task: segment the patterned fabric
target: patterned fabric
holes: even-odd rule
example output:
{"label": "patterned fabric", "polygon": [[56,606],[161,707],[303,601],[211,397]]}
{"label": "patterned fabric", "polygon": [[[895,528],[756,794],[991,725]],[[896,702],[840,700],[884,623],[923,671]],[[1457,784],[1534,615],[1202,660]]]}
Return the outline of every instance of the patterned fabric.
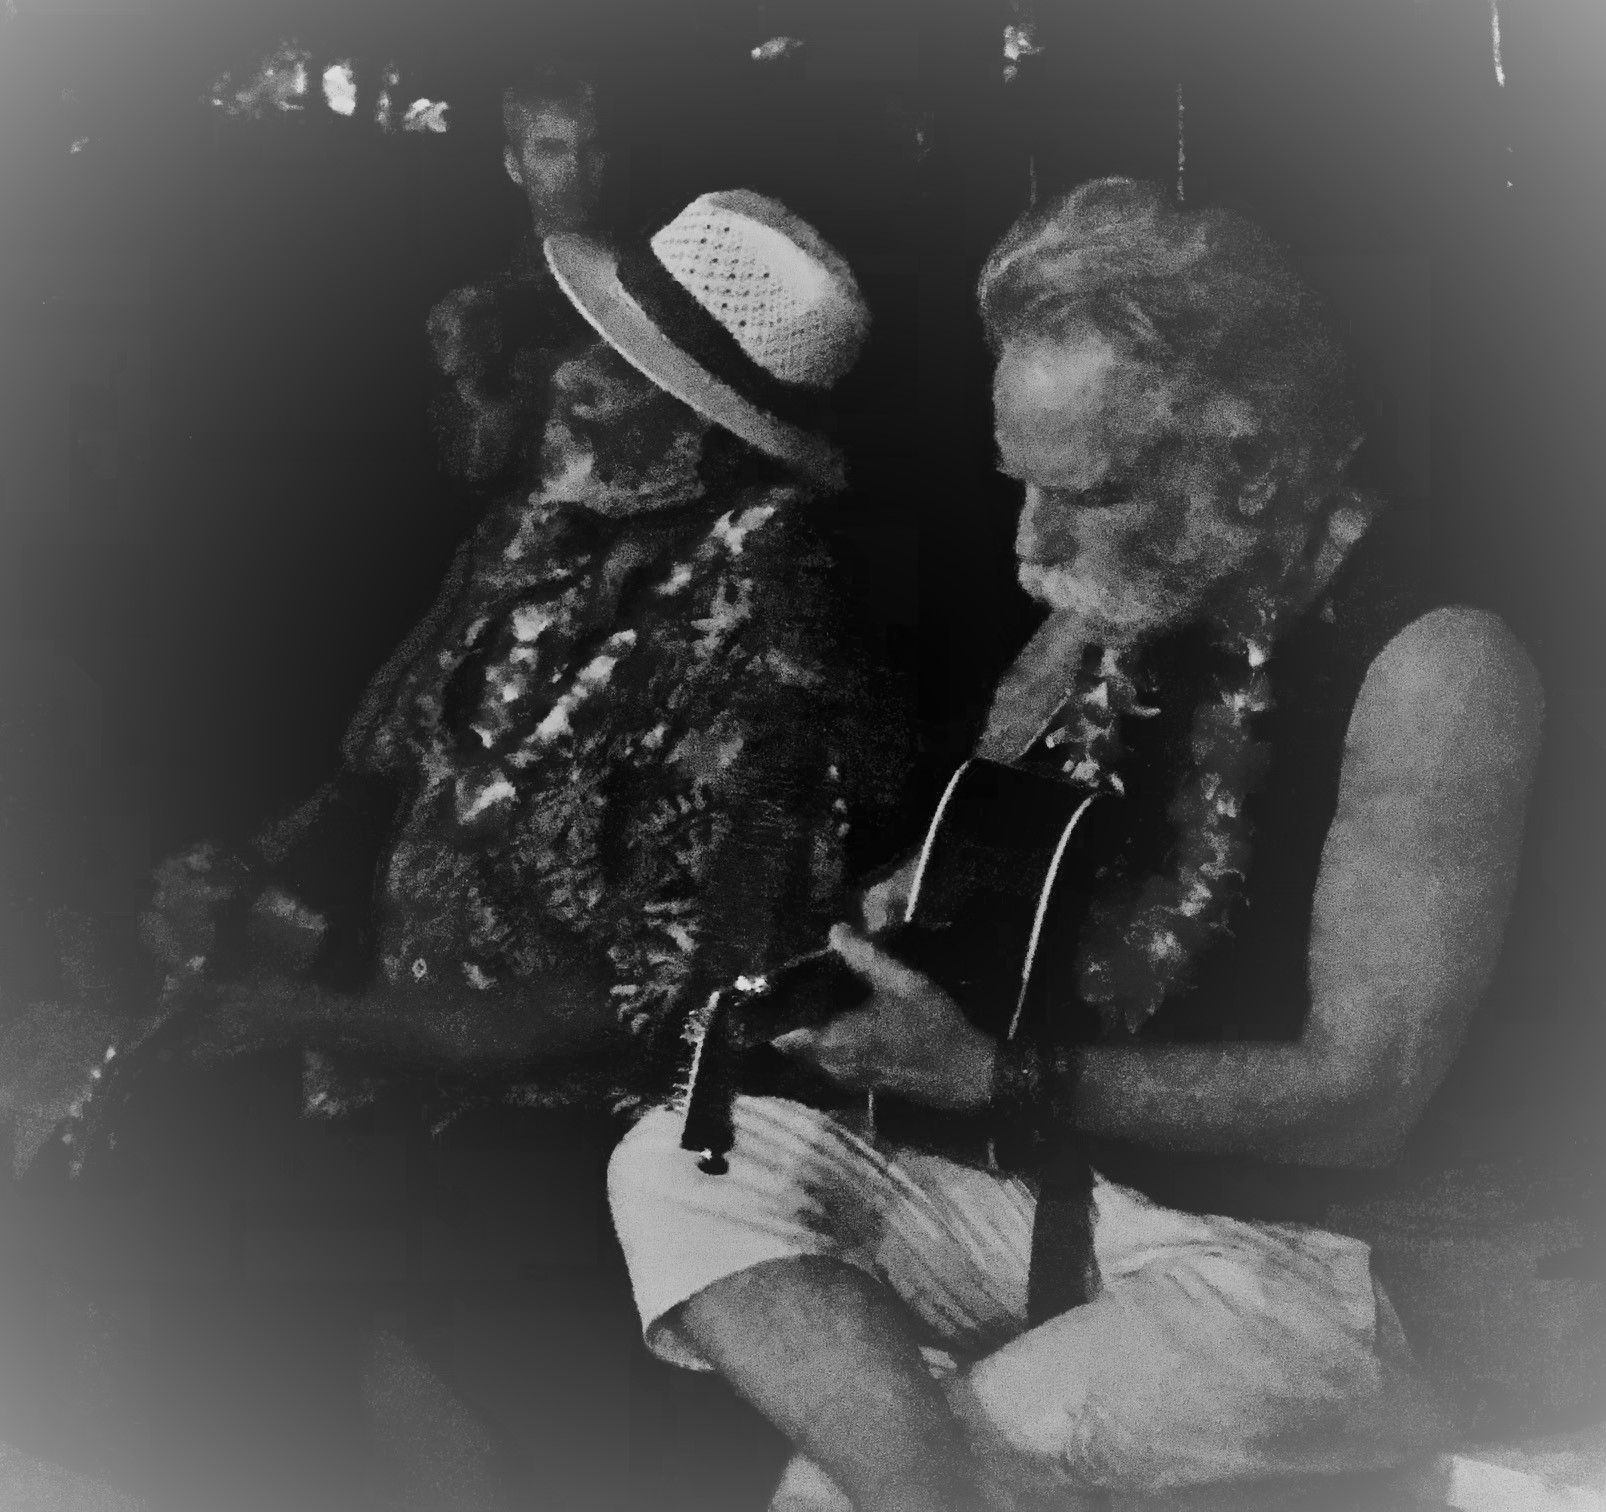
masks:
{"label": "patterned fabric", "polygon": [[379,971],[394,989],[456,980],[475,992],[538,988],[555,973],[602,972],[619,1019],[638,1035],[671,1022],[685,995],[813,943],[840,883],[853,774],[878,743],[871,725],[884,721],[843,651],[826,552],[802,521],[791,489],[749,489],[722,511],[705,503],[611,522],[583,509],[517,497],[495,512],[465,549],[432,618],[378,677],[346,739],[346,760],[359,771],[389,775],[406,795],[380,881]]}

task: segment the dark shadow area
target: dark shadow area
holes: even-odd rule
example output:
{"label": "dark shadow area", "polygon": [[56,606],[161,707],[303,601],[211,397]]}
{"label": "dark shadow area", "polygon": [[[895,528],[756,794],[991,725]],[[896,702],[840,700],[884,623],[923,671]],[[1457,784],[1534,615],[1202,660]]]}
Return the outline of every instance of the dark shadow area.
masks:
{"label": "dark shadow area", "polygon": [[[838,437],[853,459],[851,491],[823,516],[837,557],[919,720],[919,766],[900,824],[870,860],[913,838],[1036,614],[1012,579],[1017,487],[993,472],[988,360],[972,295],[984,254],[1028,200],[1110,172],[1177,181],[1180,90],[1186,201],[1245,208],[1290,245],[1349,331],[1370,438],[1362,457],[1442,586],[1502,611],[1534,652],[1550,697],[1550,744],[1506,970],[1444,1098],[1473,1158],[1549,1161],[1593,1193],[1600,1158],[1606,719],[1596,582],[1606,547],[1599,460],[1606,328],[1606,25],[1588,0],[1502,4],[1504,86],[1494,75],[1488,7],[1454,0],[1039,0],[1036,55],[1003,84],[1004,0],[610,0],[445,6],[166,0],[93,8],[11,0],[0,23],[0,1021],[60,988],[51,910],[92,913],[128,942],[152,864],[201,836],[240,841],[324,781],[363,685],[428,606],[478,507],[440,471],[426,422],[425,312],[447,290],[505,261],[523,210],[501,170],[498,94],[510,67],[560,51],[582,57],[605,86],[619,164],[609,209],[617,228],[655,227],[698,192],[742,184],[782,198],[849,256],[875,313],[873,338],[839,399]],[[716,1380],[663,1366],[642,1347],[602,1188],[612,1120],[490,1105],[432,1132],[430,1086],[397,1085],[355,1114],[303,1118],[301,1060],[267,1054],[207,1070],[153,1069],[110,1158],[74,1178],[59,1142],[0,1192],[0,1441],[147,1496],[153,1512],[344,1512],[416,1489],[396,1506],[740,1511],[765,1505],[786,1446]],[[235,121],[200,98],[224,68],[241,78],[287,36],[311,49],[315,74],[301,111]],[[445,135],[379,130],[370,91],[391,59],[413,93],[451,102]],[[342,119],[320,99],[317,70],[349,57],[360,79],[358,112]],[[1599,1249],[1584,1248],[1549,1279],[1599,1283]],[[806,45],[770,63],[750,51],[783,34]]]}

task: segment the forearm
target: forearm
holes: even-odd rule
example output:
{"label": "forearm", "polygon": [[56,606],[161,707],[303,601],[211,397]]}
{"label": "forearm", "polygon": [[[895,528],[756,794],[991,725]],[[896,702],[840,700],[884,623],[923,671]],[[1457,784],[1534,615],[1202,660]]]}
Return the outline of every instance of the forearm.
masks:
{"label": "forearm", "polygon": [[1084,1133],[1180,1151],[1235,1154],[1293,1163],[1344,1164],[1366,1157],[1383,1137],[1361,1091],[1350,1086],[1316,1047],[1303,1040],[1290,1042],[1244,1042],[1207,1046],[1089,1047],[1074,1070],[1067,1100],[1073,1124]]}
{"label": "forearm", "polygon": [[297,979],[279,978],[225,989],[222,1010],[211,1015],[202,1037],[212,1053],[290,1046],[315,1048],[452,1072],[490,1072],[548,1060],[607,1052],[622,1035],[603,991],[587,990],[588,984],[563,982],[521,991],[454,992],[382,985],[360,993],[337,992]]}
{"label": "forearm", "polygon": [[1009,1048],[997,1054],[993,1078],[994,1096],[1003,1106],[1046,1098],[1058,1117],[1083,1134],[1181,1152],[1238,1155],[1299,1164],[1369,1164],[1386,1157],[1400,1110],[1388,1108],[1386,1097],[1345,1075],[1312,1040],[1284,1042],[1238,1042],[1222,1045],[1090,1046],[1056,1060]]}

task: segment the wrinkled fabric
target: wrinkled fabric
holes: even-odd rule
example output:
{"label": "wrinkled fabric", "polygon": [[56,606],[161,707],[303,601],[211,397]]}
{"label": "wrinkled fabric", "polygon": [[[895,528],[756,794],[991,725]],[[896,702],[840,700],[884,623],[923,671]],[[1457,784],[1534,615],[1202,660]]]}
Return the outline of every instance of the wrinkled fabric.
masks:
{"label": "wrinkled fabric", "polygon": [[737,1136],[726,1175],[708,1177],[679,1145],[677,1120],[652,1112],[625,1137],[609,1165],[609,1198],[649,1349],[671,1364],[709,1369],[677,1321],[678,1307],[717,1282],[758,1265],[804,1256],[830,1257],[873,1275],[907,1306],[934,1375],[940,1350],[957,1360],[968,1409],[1052,1486],[1124,1491],[1380,1468],[1404,1457],[1393,1418],[1409,1426],[1418,1388],[1415,1369],[1392,1307],[1374,1284],[1364,1242],[1306,1225],[1249,1223],[1170,1210],[1100,1176],[1094,1187],[1094,1239],[1102,1285],[1095,1298],[1032,1329],[1026,1326],[1027,1278],[1036,1198],[1028,1182],[868,1137],[828,1114],[784,1099],[743,1097],[735,1108]]}

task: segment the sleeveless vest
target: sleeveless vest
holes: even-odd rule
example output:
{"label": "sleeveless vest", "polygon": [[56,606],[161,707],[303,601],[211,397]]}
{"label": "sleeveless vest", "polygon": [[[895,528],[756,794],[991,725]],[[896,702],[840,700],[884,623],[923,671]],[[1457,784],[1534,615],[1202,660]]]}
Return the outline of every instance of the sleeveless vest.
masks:
{"label": "sleeveless vest", "polygon": [[[1414,620],[1445,601],[1428,589],[1399,524],[1384,517],[1355,547],[1328,590],[1278,642],[1267,665],[1273,692],[1272,708],[1254,718],[1253,735],[1269,747],[1270,764],[1246,804],[1252,855],[1245,882],[1221,933],[1195,963],[1188,986],[1172,994],[1134,1036],[1106,1029],[1106,1043],[1219,1043],[1232,1040],[1289,1041],[1299,1037],[1310,1009],[1307,957],[1314,894],[1325,836],[1336,812],[1340,771],[1349,720],[1369,667],[1388,641]],[[1091,1140],[1087,1157],[1103,1175],[1174,1209],[1267,1221],[1320,1222],[1327,1207],[1375,1191],[1382,1173],[1367,1170],[1312,1168],[1235,1156],[1169,1152],[1118,1140]],[[1139,683],[1149,683],[1159,714],[1121,732],[1128,754],[1119,767],[1131,812],[1131,840],[1120,870],[1137,879],[1166,867],[1174,837],[1166,807],[1191,762],[1187,743],[1193,713],[1223,655],[1193,630],[1161,639],[1145,657]]]}

